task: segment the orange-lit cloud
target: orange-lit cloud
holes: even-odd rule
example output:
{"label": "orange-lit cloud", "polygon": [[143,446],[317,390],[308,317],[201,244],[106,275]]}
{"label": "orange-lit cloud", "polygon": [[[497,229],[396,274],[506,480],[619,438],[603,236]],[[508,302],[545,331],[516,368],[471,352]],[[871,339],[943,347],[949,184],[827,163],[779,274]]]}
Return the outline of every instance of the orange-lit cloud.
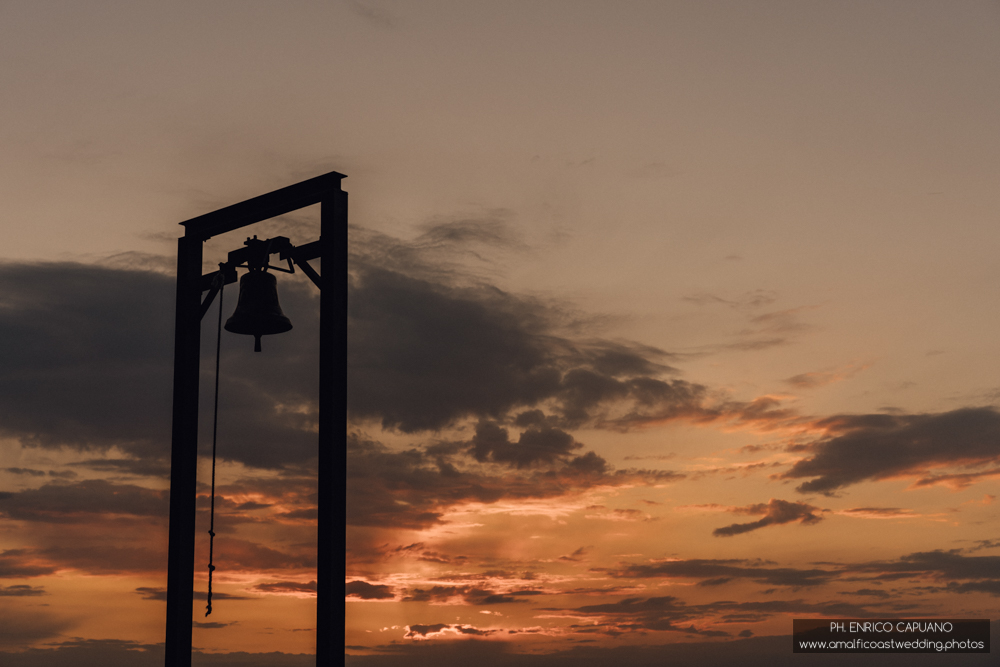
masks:
{"label": "orange-lit cloud", "polygon": [[842,368],[827,370],[810,372],[798,374],[785,380],[785,382],[798,389],[812,389],[852,378],[862,371],[870,367],[870,364],[852,364]]}

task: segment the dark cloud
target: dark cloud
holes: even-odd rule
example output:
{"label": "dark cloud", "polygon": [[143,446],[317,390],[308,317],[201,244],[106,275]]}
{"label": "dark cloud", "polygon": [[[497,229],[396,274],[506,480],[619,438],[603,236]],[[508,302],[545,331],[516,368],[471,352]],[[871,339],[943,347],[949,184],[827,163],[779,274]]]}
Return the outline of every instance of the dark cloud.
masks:
{"label": "dark cloud", "polygon": [[[85,573],[99,575],[109,575],[129,573],[158,573],[162,571],[166,562],[166,544],[130,546],[127,541],[121,540],[116,544],[111,544],[107,539],[98,539],[93,544],[78,540],[73,540],[73,545],[42,548],[34,551],[35,557],[60,569],[74,569]],[[124,542],[125,546],[120,546]]]}
{"label": "dark cloud", "polygon": [[452,250],[457,248],[468,249],[472,246],[480,245],[498,248],[513,248],[522,249],[526,247],[520,236],[507,222],[509,212],[504,210],[496,210],[484,216],[462,218],[450,220],[436,220],[425,227],[425,231],[415,240],[414,245],[424,250],[442,247]]}
{"label": "dark cloud", "polygon": [[89,459],[68,464],[81,467],[100,472],[110,472],[120,474],[153,477],[165,479],[170,477],[169,459],[132,459],[117,458],[113,459]]}
{"label": "dark cloud", "polygon": [[257,584],[250,589],[254,591],[262,593],[310,593],[314,594],[317,590],[317,581],[311,581],[306,583],[283,581],[285,582],[273,582]]}
{"label": "dark cloud", "polygon": [[868,579],[878,581],[889,581],[919,577],[925,577],[941,583],[946,586],[948,591],[959,593],[984,592],[994,596],[1000,596],[1000,556],[971,556],[962,554],[958,550],[948,551],[916,552],[891,561],[874,561],[852,564],[843,566],[843,571],[848,574],[863,575]]}
{"label": "dark cloud", "polygon": [[[560,305],[506,293],[456,271],[430,270],[421,264],[418,247],[383,238],[368,237],[368,246],[354,249],[354,277],[350,290],[349,367],[349,412],[354,418],[378,420],[382,425],[408,432],[439,429],[464,418],[500,420],[516,409],[537,419],[528,425],[539,424],[537,409],[544,404],[556,409],[558,420],[547,425],[567,428],[616,419],[606,413],[610,404],[624,402],[636,406],[628,412],[633,420],[648,412],[685,414],[696,409],[705,388],[679,380],[665,381],[656,376],[673,371],[661,362],[671,356],[656,348],[618,341],[575,340],[567,336],[567,315]],[[448,235],[473,233],[463,226],[435,228],[434,235]],[[481,226],[475,226],[475,236],[494,236]]]}
{"label": "dark cloud", "polygon": [[237,622],[224,623],[216,622],[202,622],[195,620],[193,622],[193,626],[200,629],[219,629],[231,626],[236,624]]}
{"label": "dark cloud", "polygon": [[34,587],[27,585],[18,585],[4,586],[0,585],[0,597],[27,597],[48,595],[43,587]]}
{"label": "dark cloud", "polygon": [[572,626],[579,631],[616,635],[630,632],[665,631],[719,637],[732,636],[729,632],[710,628],[718,623],[759,622],[776,615],[821,615],[864,618],[874,616],[873,612],[861,606],[847,603],[833,602],[812,603],[801,600],[777,600],[762,602],[741,602],[723,601],[694,605],[688,605],[676,597],[665,596],[645,598],[630,597],[615,602],[556,610],[567,615],[597,618],[596,623],[584,627]]}
{"label": "dark cloud", "polygon": [[962,465],[968,466],[1000,461],[1000,413],[991,408],[965,408],[945,413],[912,415],[878,414],[835,416],[815,422],[817,427],[827,429],[833,436],[812,446],[810,457],[799,461],[780,477],[787,479],[815,478],[796,487],[801,492],[830,494],[838,489],[867,480],[879,480],[905,475],[925,475],[927,470],[934,467]]}
{"label": "dark cloud", "polygon": [[458,467],[417,447],[398,452],[381,444],[352,435],[348,440],[347,477],[348,523],[359,526],[391,526],[411,528],[425,527],[437,523],[449,508],[467,502],[495,503],[499,500],[556,497],[599,486],[617,486],[627,484],[661,484],[679,479],[683,476],[669,471],[627,470],[609,471],[605,461],[592,453],[567,460],[556,461],[551,468],[522,472],[511,470],[509,465],[492,466],[480,464]]}
{"label": "dark cloud", "polygon": [[39,470],[15,467],[11,467],[3,469],[7,472],[18,475],[24,475],[38,477],[40,476],[43,477],[46,475],[46,471]]}
{"label": "dark cloud", "polygon": [[54,573],[57,569],[54,565],[41,559],[31,549],[13,549],[0,552],[0,578],[21,578],[42,576]]}
{"label": "dark cloud", "polygon": [[[446,271],[430,275],[420,267],[419,248],[459,237],[501,238],[487,227],[452,224],[433,228],[409,253],[418,258],[406,263],[372,248],[355,249],[350,290],[349,410],[352,417],[377,420],[386,426],[412,432],[437,429],[464,418],[503,421],[513,409],[538,410],[543,421],[529,425],[527,446],[558,447],[556,430],[619,417],[605,415],[609,403],[625,402],[626,426],[647,415],[686,414],[697,408],[705,389],[680,380],[666,381],[655,376],[672,370],[661,362],[670,355],[647,346],[611,341],[575,341],[557,333],[567,321],[562,309],[554,304],[512,295]],[[109,459],[91,458],[77,464],[97,471],[165,477],[170,433],[174,277],[154,272],[66,263],[0,265],[0,329],[3,333],[0,364],[0,400],[0,432],[30,445],[86,449],[118,447],[128,456]],[[266,338],[265,353],[255,355],[245,337],[224,335],[220,400],[220,456],[263,468],[307,463],[315,456],[317,307],[316,289],[302,280],[283,277],[278,288],[283,307],[296,326],[290,333]],[[203,361],[202,412],[210,415],[210,359]],[[214,310],[204,319],[203,339],[212,339]],[[226,291],[225,316],[235,307],[235,287]]]}
{"label": "dark cloud", "polygon": [[[147,600],[161,601],[165,602],[167,598],[167,589],[154,587],[137,587],[134,592],[142,596],[142,599]],[[213,600],[245,600],[258,599],[253,597],[240,596],[217,591],[213,591]],[[195,590],[193,594],[194,599],[200,601],[206,601],[208,592]]]}
{"label": "dark cloud", "polygon": [[588,551],[586,547],[581,547],[577,549],[571,554],[560,556],[559,560],[570,562],[581,562],[583,559],[583,557]]}
{"label": "dark cloud", "polygon": [[880,589],[859,589],[854,591],[839,592],[840,595],[854,596],[869,597],[873,597],[883,599],[888,599],[892,596],[888,591]]}
{"label": "dark cloud", "polygon": [[[616,602],[578,607],[568,611],[581,616],[599,616],[603,619],[610,617],[616,620],[599,622],[591,627],[605,634],[618,634],[643,630],[683,632],[693,634],[703,634],[689,622],[697,617],[699,613],[677,598],[670,596],[645,598],[631,597]],[[687,628],[678,624],[688,622]],[[726,636],[730,633],[722,632],[718,635]]]}
{"label": "dark cloud", "polygon": [[[0,265],[0,420],[0,432],[30,445],[49,447],[106,448],[116,445],[143,464],[119,464],[130,473],[162,475],[169,450],[171,405],[174,298],[174,278],[151,272],[65,263]],[[220,456],[268,468],[315,457],[315,398],[316,302],[314,289],[296,280],[284,280],[279,287],[283,304],[296,322],[296,329],[283,336],[267,338],[268,355],[254,355],[244,339],[227,334],[224,349],[220,428]],[[226,303],[227,314],[235,305],[235,289],[228,289]],[[205,318],[206,340],[214,317]],[[203,361],[202,367],[206,380],[212,365]],[[206,398],[202,408],[206,415],[211,404]],[[92,461],[91,466],[114,465]]]}
{"label": "dark cloud", "polygon": [[[370,233],[353,235],[349,292],[348,410],[351,417],[407,432],[433,431],[467,419],[504,426],[515,421],[522,431],[515,442],[480,445],[480,456],[524,467],[567,455],[575,446],[566,430],[588,425],[619,430],[664,419],[776,418],[744,403],[706,409],[706,387],[666,376],[675,371],[664,363],[672,356],[648,345],[580,337],[585,326],[560,304],[506,293],[458,268],[432,267],[421,258],[440,244],[501,243],[507,233],[488,224],[448,221],[430,229],[410,245]],[[162,477],[166,475],[170,433],[174,277],[156,272],[65,263],[0,265],[0,433],[34,446],[105,450],[116,445],[126,456],[86,459],[76,465],[103,472]],[[224,334],[220,388],[219,457],[267,468],[309,464],[315,458],[317,313],[317,290],[303,278],[283,276],[278,287],[282,306],[296,327],[285,335],[266,337],[264,354],[254,354],[247,338]],[[211,415],[211,340],[216,319],[213,309],[204,321],[202,414]],[[227,289],[224,317],[235,307],[237,291]],[[210,443],[210,419],[205,418],[202,442]],[[594,471],[596,460],[591,456],[576,463]]]}
{"label": "dark cloud", "polygon": [[838,572],[832,570],[768,567],[764,562],[741,559],[691,559],[689,560],[675,560],[646,564],[633,564],[618,570],[602,570],[617,578],[688,578],[702,580],[714,580],[719,578],[746,579],[760,583],[779,586],[798,587],[819,586],[830,582],[838,576]]}
{"label": "dark cloud", "polygon": [[221,568],[229,572],[238,571],[283,570],[315,567],[315,548],[307,548],[297,553],[290,553],[246,540],[229,537],[221,540],[218,536],[215,541],[215,562]]}
{"label": "dark cloud", "polygon": [[530,428],[521,433],[517,443],[510,442],[508,430],[490,422],[481,422],[477,425],[475,435],[472,440],[471,454],[479,461],[491,461],[509,464],[517,468],[526,468],[538,463],[551,464],[558,460],[567,458],[572,451],[582,447],[571,435],[560,429],[550,427]]}
{"label": "dark cloud", "polygon": [[30,645],[43,640],[53,639],[72,628],[75,624],[72,620],[60,617],[50,611],[33,608],[16,608],[8,602],[0,606],[0,647],[9,648]]}
{"label": "dark cloud", "polygon": [[401,600],[405,602],[431,602],[480,606],[511,603],[528,602],[520,598],[533,596],[541,593],[535,590],[529,590],[501,592],[474,586],[434,586],[427,589],[409,589]]}
{"label": "dark cloud", "polygon": [[993,548],[1000,547],[1000,539],[989,539],[987,540],[977,540],[974,547],[969,548],[968,551],[976,551],[984,549],[989,549]]}
{"label": "dark cloud", "polygon": [[350,597],[355,597],[366,600],[393,599],[395,595],[391,587],[383,585],[374,585],[364,581],[358,580],[345,583],[345,596]]}
{"label": "dark cloud", "polygon": [[8,390],[0,390],[0,427],[6,434],[41,445],[90,445],[127,443],[146,454],[156,451],[154,443],[169,434],[170,373],[172,281],[157,274],[64,263],[60,264],[0,264],[0,331],[4,339],[0,349],[0,385]]}
{"label": "dark cloud", "polygon": [[[0,662],[6,667],[49,667],[63,665],[77,667],[161,667],[164,663],[164,644],[145,644],[136,641],[113,639],[85,639],[77,638],[41,648],[27,648],[17,652],[0,652]],[[197,649],[192,652],[192,663],[209,667],[315,667],[315,656],[308,654],[290,654],[278,652],[252,653],[238,651],[229,653],[205,653]],[[11,631],[15,631],[21,626],[15,625]]]}
{"label": "dark cloud", "polygon": [[154,517],[167,517],[167,492],[148,489],[132,485],[114,484],[104,480],[86,480],[72,484],[50,483],[39,488],[20,491],[0,499],[0,515],[10,519],[39,522],[62,523],[75,523],[87,515],[100,514]]}
{"label": "dark cloud", "polygon": [[742,514],[757,515],[764,515],[762,519],[754,522],[739,524],[739,523],[713,530],[713,535],[720,536],[732,536],[760,529],[768,526],[785,524],[795,521],[805,525],[815,524],[823,519],[814,512],[823,511],[819,508],[800,502],[792,502],[771,498],[768,503],[759,503],[744,507],[731,508],[729,511]]}
{"label": "dark cloud", "polygon": [[534,405],[558,392],[561,378],[557,350],[546,337],[546,313],[540,305],[522,301],[499,291],[450,288],[374,267],[363,272],[350,291],[349,366],[348,412],[356,417],[378,419],[385,426],[409,432],[441,428],[464,416],[500,417],[515,407]]}
{"label": "dark cloud", "polygon": [[860,507],[856,508],[851,508],[839,511],[838,513],[846,516],[867,517],[902,517],[913,516],[912,510],[892,507]]}
{"label": "dark cloud", "polygon": [[649,598],[631,597],[614,602],[564,609],[541,610],[590,620],[586,625],[570,625],[573,631],[579,633],[595,633],[616,636],[628,633],[674,632],[711,637],[732,637],[731,633],[717,628],[719,624],[740,623],[756,623],[777,615],[816,615],[858,618],[869,618],[875,613],[862,606],[840,602],[827,602],[813,603],[800,600],[773,600],[765,602],[739,602],[723,601],[694,605],[689,605],[675,597],[666,596]]}
{"label": "dark cloud", "polygon": [[[154,526],[141,531],[130,525],[124,533],[114,525],[84,524],[77,531],[67,528],[59,537],[56,545],[30,549],[8,550],[0,554],[0,577],[30,577],[50,574],[58,570],[71,569],[94,575],[133,573],[161,573],[165,567],[167,546],[163,529]],[[297,553],[291,553],[234,537],[219,535],[215,541],[215,563],[221,572],[237,572],[285,571],[315,567],[315,551],[308,544]],[[196,558],[199,563],[208,563],[208,540],[198,540]]]}

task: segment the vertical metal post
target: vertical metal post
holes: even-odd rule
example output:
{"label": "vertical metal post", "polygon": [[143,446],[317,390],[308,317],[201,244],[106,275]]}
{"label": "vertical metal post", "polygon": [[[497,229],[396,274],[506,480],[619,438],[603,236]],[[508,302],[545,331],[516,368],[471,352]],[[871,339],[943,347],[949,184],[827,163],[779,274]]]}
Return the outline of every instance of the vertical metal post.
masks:
{"label": "vertical metal post", "polygon": [[326,290],[321,290],[320,347],[317,605],[317,665],[327,667],[342,659],[343,643],[334,640],[344,626],[343,577],[346,570],[346,464],[347,238],[347,194],[339,187],[343,174],[331,172],[183,222],[186,235],[179,239],[175,340],[166,641],[166,667],[191,667],[196,499],[198,409],[203,242],[217,235],[320,202],[321,206],[320,254]]}
{"label": "vertical metal post", "polygon": [[178,260],[175,329],[173,404],[168,561],[166,639],[166,667],[191,667],[193,587],[195,540],[197,455],[201,301],[202,239],[186,235],[178,240]]}
{"label": "vertical metal post", "polygon": [[346,192],[338,190],[325,195],[321,203],[321,253],[323,284],[320,303],[318,498],[316,666],[324,667],[343,663],[345,616],[343,585],[346,568],[346,450],[347,326],[348,201]]}

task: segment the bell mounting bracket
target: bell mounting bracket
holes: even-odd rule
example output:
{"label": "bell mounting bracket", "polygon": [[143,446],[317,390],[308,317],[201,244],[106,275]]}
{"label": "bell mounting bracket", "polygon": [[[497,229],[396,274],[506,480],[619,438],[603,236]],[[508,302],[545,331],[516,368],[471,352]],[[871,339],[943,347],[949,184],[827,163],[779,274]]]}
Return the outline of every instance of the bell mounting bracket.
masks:
{"label": "bell mounting bracket", "polygon": [[[319,257],[320,249],[319,241],[295,247],[286,236],[278,236],[262,241],[255,235],[244,242],[245,248],[229,251],[227,262],[219,264],[219,270],[202,276],[202,291],[209,291],[201,305],[201,318],[204,317],[222,287],[237,281],[236,268],[247,268],[252,271],[270,269],[291,274],[295,273],[295,265],[299,266],[315,285],[318,289],[322,290],[320,276],[307,261]],[[271,254],[279,254],[279,259],[287,261],[288,269],[269,264]]]}

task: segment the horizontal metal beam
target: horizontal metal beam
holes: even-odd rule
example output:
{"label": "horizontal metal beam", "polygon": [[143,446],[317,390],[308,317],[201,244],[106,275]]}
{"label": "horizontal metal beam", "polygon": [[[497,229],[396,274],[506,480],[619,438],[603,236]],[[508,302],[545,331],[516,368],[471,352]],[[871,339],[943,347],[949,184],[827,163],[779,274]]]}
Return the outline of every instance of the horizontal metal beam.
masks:
{"label": "horizontal metal beam", "polygon": [[204,241],[214,236],[321,202],[329,193],[341,191],[341,180],[347,176],[336,172],[331,172],[188,220],[179,224],[185,226],[185,236],[199,238]]}
{"label": "horizontal metal beam", "polygon": [[294,261],[306,261],[320,257],[322,250],[321,241],[315,241],[281,251],[279,256],[282,260],[290,258]]}

